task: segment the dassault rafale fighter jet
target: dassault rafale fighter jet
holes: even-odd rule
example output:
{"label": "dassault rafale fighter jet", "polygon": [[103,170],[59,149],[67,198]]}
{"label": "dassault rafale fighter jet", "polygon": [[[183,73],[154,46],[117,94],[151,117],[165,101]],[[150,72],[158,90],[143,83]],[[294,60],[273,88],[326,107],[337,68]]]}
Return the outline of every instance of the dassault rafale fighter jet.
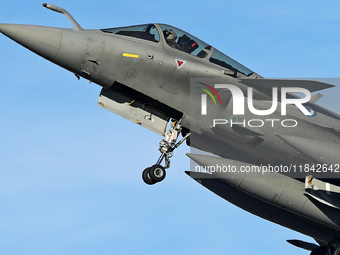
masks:
{"label": "dassault rafale fighter jet", "polygon": [[[154,165],[145,169],[142,174],[144,182],[151,185],[164,180],[172,152],[183,142],[201,153],[188,153],[195,167],[186,173],[203,186],[235,205],[258,216],[314,238],[317,244],[296,240],[287,240],[291,244],[310,251],[314,255],[338,255],[340,250],[340,116],[316,104],[322,95],[310,93],[334,86],[319,81],[301,80],[266,79],[225,55],[221,52],[188,33],[172,26],[161,24],[151,24],[94,30],[84,30],[65,9],[48,4],[42,4],[46,8],[66,15],[74,25],[73,29],[28,25],[0,24],[0,32],[35,53],[75,74],[78,79],[82,77],[102,86],[98,105],[166,137],[160,141],[160,156]],[[167,125],[171,124],[167,133]]]}

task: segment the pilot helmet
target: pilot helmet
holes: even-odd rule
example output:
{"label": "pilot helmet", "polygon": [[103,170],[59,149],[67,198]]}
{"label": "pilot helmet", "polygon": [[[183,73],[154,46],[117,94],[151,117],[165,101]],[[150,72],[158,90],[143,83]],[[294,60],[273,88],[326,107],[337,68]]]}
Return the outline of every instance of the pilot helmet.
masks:
{"label": "pilot helmet", "polygon": [[167,42],[175,42],[176,38],[177,40],[177,35],[174,31],[170,29],[166,29],[165,31],[164,29],[164,34]]}

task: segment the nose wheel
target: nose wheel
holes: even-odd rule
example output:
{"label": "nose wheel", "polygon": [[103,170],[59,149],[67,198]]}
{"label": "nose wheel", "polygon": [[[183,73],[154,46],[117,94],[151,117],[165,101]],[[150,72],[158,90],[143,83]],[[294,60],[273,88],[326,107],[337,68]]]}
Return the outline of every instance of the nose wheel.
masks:
{"label": "nose wheel", "polygon": [[[180,145],[190,136],[189,132],[185,134],[181,140],[177,143],[176,143],[178,136],[182,130],[182,126],[176,120],[172,120],[171,127],[167,134],[165,138],[160,141],[159,148],[161,155],[158,160],[156,164],[152,166],[145,169],[142,174],[142,178],[145,183],[149,185],[152,185],[158,182],[160,182],[165,179],[166,173],[166,169],[170,167],[170,159],[173,155],[173,151]],[[161,165],[163,158],[165,162],[164,166]]]}
{"label": "nose wheel", "polygon": [[146,184],[151,185],[156,184],[154,183],[160,182],[165,179],[166,173],[165,168],[162,166],[157,164],[147,168],[143,171],[142,176],[143,180]]}
{"label": "nose wheel", "polygon": [[153,181],[150,176],[150,171],[151,167],[149,167],[145,169],[142,173],[142,178],[145,183],[149,185],[152,185],[156,183],[156,182]]}

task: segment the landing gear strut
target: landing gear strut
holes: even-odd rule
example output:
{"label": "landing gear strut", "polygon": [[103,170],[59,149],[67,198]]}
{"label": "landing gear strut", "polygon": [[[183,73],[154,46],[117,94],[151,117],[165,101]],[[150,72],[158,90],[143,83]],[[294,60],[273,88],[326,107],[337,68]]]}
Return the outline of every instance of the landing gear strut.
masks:
{"label": "landing gear strut", "polygon": [[[170,168],[170,159],[173,155],[173,151],[180,145],[190,136],[189,132],[185,134],[181,140],[177,144],[176,142],[178,137],[182,130],[182,126],[181,126],[179,121],[172,120],[170,129],[167,133],[165,139],[160,140],[159,149],[161,155],[155,165],[152,166],[145,169],[142,174],[142,178],[145,183],[149,185],[152,185],[163,180],[166,175],[165,169]],[[165,162],[164,166],[161,165],[163,158]]]}

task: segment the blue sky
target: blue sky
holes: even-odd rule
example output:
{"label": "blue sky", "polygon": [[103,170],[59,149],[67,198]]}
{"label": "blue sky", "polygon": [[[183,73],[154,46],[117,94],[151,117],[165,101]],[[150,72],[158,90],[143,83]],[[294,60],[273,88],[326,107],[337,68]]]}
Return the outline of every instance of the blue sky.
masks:
{"label": "blue sky", "polygon": [[[184,155],[190,149],[183,145],[176,151],[165,181],[153,186],[146,186],[141,179],[141,171],[156,161],[159,155],[158,144],[161,137],[97,106],[100,87],[83,79],[78,81],[74,75],[46,61],[1,35],[0,40],[0,83],[1,87],[0,100],[1,131],[0,136],[0,254],[249,254],[308,254],[284,242],[288,239],[311,239],[247,213],[218,197],[189,178],[183,171],[189,170],[189,159]],[[89,2],[56,0],[50,3],[67,9],[84,28],[102,28],[158,22],[174,25],[200,38],[265,77],[297,78],[302,77],[339,77],[340,33],[340,3],[336,1],[172,1],[104,1],[100,0]],[[1,22],[67,27],[73,27],[66,17],[43,8],[40,1],[30,0],[7,1],[0,10]],[[320,104],[339,113],[338,97],[339,87],[324,92]]]}

